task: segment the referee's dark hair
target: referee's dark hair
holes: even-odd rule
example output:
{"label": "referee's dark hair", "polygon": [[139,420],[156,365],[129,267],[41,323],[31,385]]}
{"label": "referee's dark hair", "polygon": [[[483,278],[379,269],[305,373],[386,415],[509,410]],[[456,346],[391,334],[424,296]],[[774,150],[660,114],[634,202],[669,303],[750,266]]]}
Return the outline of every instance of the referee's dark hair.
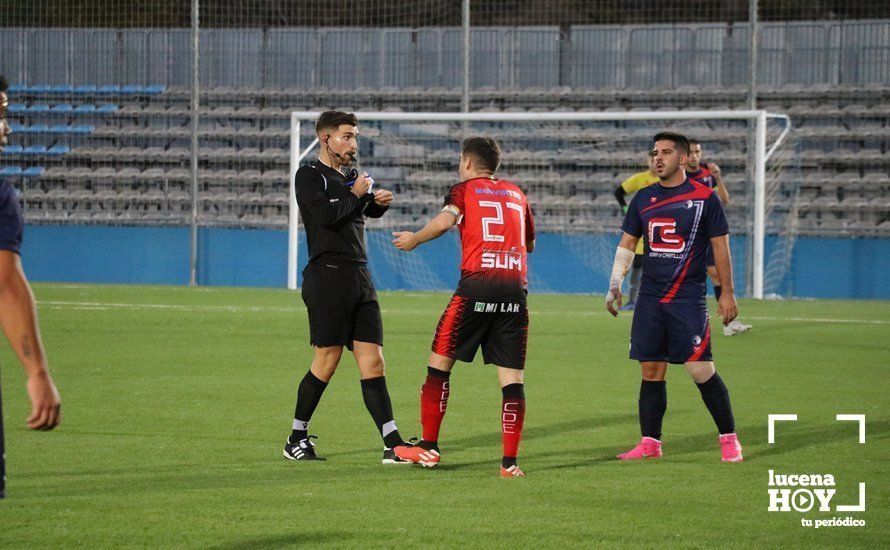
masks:
{"label": "referee's dark hair", "polygon": [[7,92],[9,87],[9,84],[6,78],[1,73],[0,76],[0,92]]}
{"label": "referee's dark hair", "polygon": [[686,136],[682,134],[674,132],[660,132],[653,137],[652,141],[653,145],[658,141],[665,140],[673,141],[676,147],[680,153],[688,155],[690,150],[690,143]]}
{"label": "referee's dark hair", "polygon": [[352,113],[348,113],[340,111],[327,111],[320,114],[315,124],[316,133],[320,134],[325,130],[332,129],[336,129],[341,125],[346,124],[352,126],[357,126],[358,124],[357,117]]}
{"label": "referee's dark hair", "polygon": [[481,168],[490,171],[493,175],[498,169],[501,162],[501,150],[498,144],[494,139],[487,137],[471,137],[463,140],[461,152],[464,155],[471,155],[478,160]]}

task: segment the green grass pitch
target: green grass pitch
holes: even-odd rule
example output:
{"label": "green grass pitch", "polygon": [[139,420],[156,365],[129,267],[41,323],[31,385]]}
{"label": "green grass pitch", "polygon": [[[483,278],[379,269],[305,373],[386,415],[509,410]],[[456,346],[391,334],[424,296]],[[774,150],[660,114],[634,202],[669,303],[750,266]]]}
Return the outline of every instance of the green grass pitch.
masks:
{"label": "green grass pitch", "polygon": [[[793,301],[741,303],[742,319],[755,326],[746,336],[727,338],[714,331],[716,365],[730,389],[746,462],[721,464],[714,427],[696,389],[682,367],[670,367],[663,460],[626,464],[613,458],[639,439],[636,405],[640,369],[627,358],[630,315],[613,320],[604,310],[601,296],[530,296],[532,320],[526,377],[527,413],[520,459],[526,479],[500,480],[499,388],[493,367],[458,364],[452,378],[452,393],[440,440],[444,460],[438,469],[380,465],[381,442],[363,405],[355,362],[345,357],[311,424],[325,463],[293,463],[281,458],[282,443],[291,425],[296,385],[310,363],[306,314],[298,294],[281,290],[35,285],[45,342],[63,399],[63,424],[52,434],[26,430],[27,403],[23,376],[7,345],[0,346],[8,462],[8,498],[0,503],[0,547],[190,547],[245,548],[317,546],[342,547],[730,547],[879,547],[889,541],[890,307],[886,302]],[[387,378],[402,435],[419,435],[419,392],[433,329],[448,298],[447,294],[381,293],[386,335]],[[838,480],[833,504],[856,504],[859,481],[867,483],[866,513],[768,512],[768,470],[784,473],[831,473]],[[866,527],[806,528],[800,519],[864,518]],[[777,425],[777,444],[767,445],[767,414],[797,413],[800,421]],[[856,424],[834,421],[837,413],[866,414],[867,442],[860,445]]]}

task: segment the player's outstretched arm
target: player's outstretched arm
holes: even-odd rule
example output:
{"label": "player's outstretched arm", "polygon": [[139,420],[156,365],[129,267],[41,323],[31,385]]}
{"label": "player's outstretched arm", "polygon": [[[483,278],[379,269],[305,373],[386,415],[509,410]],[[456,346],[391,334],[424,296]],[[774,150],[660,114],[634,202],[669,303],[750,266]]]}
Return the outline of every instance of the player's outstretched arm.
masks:
{"label": "player's outstretched arm", "polygon": [[709,239],[713,251],[715,263],[722,290],[720,298],[718,302],[718,315],[722,317],[724,326],[737,317],[738,313],[738,308],[734,292],[734,285],[728,235],[723,235]]}
{"label": "player's outstretched arm", "polygon": [[405,231],[397,232],[393,232],[394,240],[392,241],[395,247],[404,251],[409,251],[426,242],[437,238],[446,232],[457,223],[457,217],[449,212],[442,212],[434,218],[422,229],[416,233]]}
{"label": "player's outstretched arm", "polygon": [[606,295],[606,308],[613,316],[618,317],[618,310],[622,305],[622,300],[621,285],[634,260],[634,252],[639,238],[625,232],[623,233],[616,252],[609,284],[609,289]]}
{"label": "player's outstretched arm", "polygon": [[0,250],[0,325],[28,376],[27,389],[32,405],[31,413],[27,420],[28,426],[33,429],[48,430],[52,429],[60,422],[60,398],[50,374],[39,332],[36,309],[33,296],[22,269],[19,256],[13,252]]}

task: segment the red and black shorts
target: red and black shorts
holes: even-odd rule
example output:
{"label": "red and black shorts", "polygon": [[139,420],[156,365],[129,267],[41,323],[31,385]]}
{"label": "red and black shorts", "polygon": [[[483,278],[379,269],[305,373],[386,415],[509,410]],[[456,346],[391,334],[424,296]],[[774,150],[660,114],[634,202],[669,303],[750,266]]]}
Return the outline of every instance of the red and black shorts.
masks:
{"label": "red and black shorts", "polygon": [[471,363],[481,345],[484,363],[519,370],[524,369],[526,353],[529,317],[526,301],[522,299],[511,301],[498,301],[470,298],[464,296],[454,295],[439,321],[432,346],[432,352],[453,359]]}

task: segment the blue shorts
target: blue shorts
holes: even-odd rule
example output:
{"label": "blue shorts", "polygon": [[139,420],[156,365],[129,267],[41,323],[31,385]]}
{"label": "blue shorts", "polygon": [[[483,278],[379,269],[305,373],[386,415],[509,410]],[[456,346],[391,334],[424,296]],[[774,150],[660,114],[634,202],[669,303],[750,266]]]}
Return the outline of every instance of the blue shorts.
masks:
{"label": "blue shorts", "polygon": [[0,181],[0,250],[8,250],[20,254],[23,235],[24,222],[18,198],[13,186],[7,182]]}
{"label": "blue shorts", "polygon": [[656,299],[640,295],[634,310],[631,334],[630,358],[642,362],[664,361],[676,364],[681,364],[692,361],[711,361],[712,357],[710,340],[709,317],[705,301],[661,303]]}

